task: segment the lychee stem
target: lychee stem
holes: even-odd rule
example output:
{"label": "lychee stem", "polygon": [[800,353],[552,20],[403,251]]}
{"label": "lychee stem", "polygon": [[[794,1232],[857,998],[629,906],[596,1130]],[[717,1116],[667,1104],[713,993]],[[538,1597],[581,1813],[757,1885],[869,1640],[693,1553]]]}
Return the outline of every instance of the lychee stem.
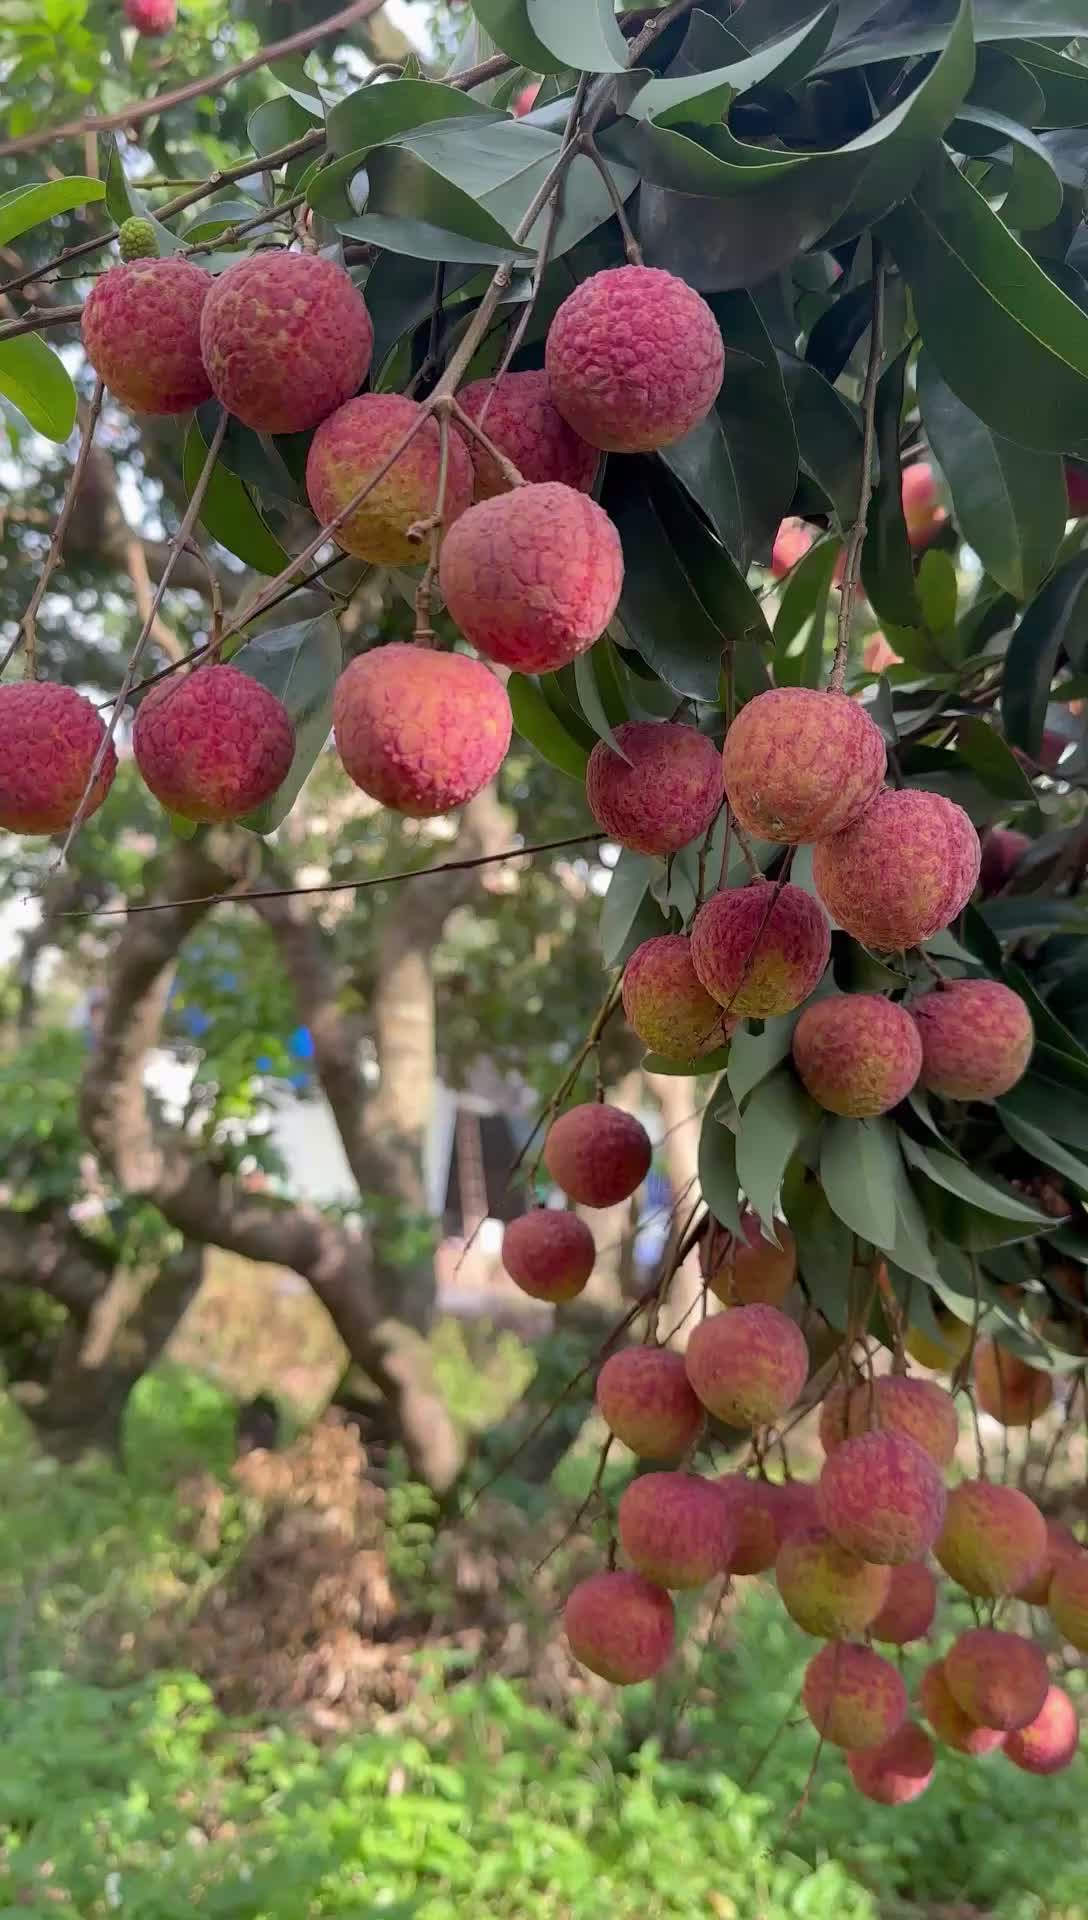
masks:
{"label": "lychee stem", "polygon": [[11,649],[0,665],[0,673],[20,643],[25,647],[24,675],[27,680],[36,678],[36,618],[51,577],[60,555],[90,454],[104,398],[103,380],[97,379],[84,425],[79,450],[69,477],[61,510],[54,528],[45,560]]}
{"label": "lychee stem", "polygon": [[437,410],[439,441],[439,462],[433,511],[427,520],[416,523],[407,530],[409,539],[429,538],[429,550],[427,564],[415,595],[415,625],[414,638],[417,644],[434,646],[435,637],[431,621],[431,596],[439,559],[439,552],[445,516],[449,460],[450,419],[448,405],[440,405]]}
{"label": "lychee stem", "polygon": [[642,251],[627,218],[623,200],[607,162],[600,152],[591,134],[583,132],[580,142],[581,149],[591,160],[599,173],[608,193],[623,239],[626,257],[629,263],[641,266],[643,262]]}
{"label": "lychee stem", "polygon": [[475,420],[458,403],[454,395],[448,397],[448,404],[458,424],[478,442],[495,462],[508,487],[512,489],[524,485],[525,481],[517,467],[498,447]]}

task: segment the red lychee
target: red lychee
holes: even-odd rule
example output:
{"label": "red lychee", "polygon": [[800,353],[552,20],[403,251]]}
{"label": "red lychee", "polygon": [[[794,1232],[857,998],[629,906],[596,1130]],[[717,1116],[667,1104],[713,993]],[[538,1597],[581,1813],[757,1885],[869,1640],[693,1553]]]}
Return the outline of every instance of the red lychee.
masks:
{"label": "red lychee", "polygon": [[733,1516],[735,1538],[729,1569],[732,1575],[750,1575],[764,1571],[774,1564],[780,1544],[773,1497],[778,1490],[766,1482],[733,1473],[720,1476],[718,1485]]}
{"label": "red lychee", "polygon": [[1017,1731],[1034,1721],[1045,1703],[1049,1683],[1046,1659],[1039,1645],[1017,1634],[979,1627],[962,1633],[947,1653],[943,1662],[944,1678],[958,1706],[977,1726],[1005,1732]]}
{"label": "red lychee", "polygon": [[[417,402],[399,394],[371,393],[348,401],[323,421],[312,439],[306,465],[306,488],[312,510],[321,524],[328,524],[383,466],[423,412]],[[440,461],[439,429],[434,419],[427,419],[387,472],[332,536],[343,550],[378,565],[408,565],[426,560],[427,542],[409,537],[410,530],[425,523],[436,511]],[[460,436],[450,435],[443,524],[449,530],[471,504],[473,482],[470,457]]]}
{"label": "red lychee", "polygon": [[793,843],[818,841],[844,829],[860,817],[881,788],[886,769],[885,739],[866,712],[848,695],[793,686],[770,689],[744,705],[728,730],[723,751],[724,788],[735,816],[748,832],[768,840]]}
{"label": "red lychee", "polygon": [[1053,1401],[1053,1381],[1050,1374],[1030,1366],[1017,1355],[999,1346],[989,1337],[977,1341],[973,1362],[974,1384],[979,1409],[1003,1425],[1011,1428],[1028,1426],[1045,1413]]}
{"label": "red lychee", "polygon": [[864,945],[883,951],[916,946],[950,924],[968,901],[977,881],[981,856],[977,833],[964,810],[937,793],[906,788],[881,791],[861,819],[834,837],[818,842],[813,853],[813,876],[821,901],[841,927]]}
{"label": "red lychee", "polygon": [[[74,689],[54,682],[21,681],[0,685],[0,828],[17,834],[50,834],[66,828],[73,822],[106,728],[91,702]],[[116,771],[117,759],[111,742],[87,803],[84,819],[94,813],[108,795]]]}
{"label": "red lychee", "polygon": [[824,1523],[839,1543],[863,1558],[886,1566],[922,1559],[937,1539],[944,1519],[946,1499],[943,1477],[931,1457],[907,1433],[875,1430],[845,1441],[827,1457],[819,1481],[820,1512]]}
{"label": "red lychee", "polygon": [[636,264],[599,272],[581,283],[557,310],[546,339],[545,363],[552,396],[563,417],[587,442],[609,452],[648,452],[681,440],[707,415],[721,387],[725,357],[721,333],[710,306],[685,282],[664,271]]}
{"label": "red lychee", "polygon": [[508,1223],[503,1236],[502,1263],[508,1275],[523,1292],[535,1299],[556,1303],[566,1302],[581,1294],[592,1272],[596,1252],[594,1238],[587,1224],[572,1212],[539,1207]]}
{"label": "red lychee", "polygon": [[617,1525],[621,1547],[638,1572],[669,1589],[684,1590],[696,1587],[725,1572],[736,1542],[732,1513],[717,1483],[686,1472],[654,1472],[641,1475],[630,1483],[618,1502]]}
{"label": "red lychee", "polygon": [[990,1598],[1014,1593],[1040,1571],[1047,1554],[1046,1523],[1034,1502],[1016,1488],[981,1480],[964,1481],[949,1494],[944,1525],[935,1547],[936,1557],[947,1574],[969,1593]]}
{"label": "red lychee", "polygon": [[789,1479],[783,1483],[767,1483],[766,1496],[775,1526],[778,1548],[798,1530],[820,1523],[818,1492],[816,1484]]}
{"label": "red lychee", "polygon": [[703,1275],[714,1294],[728,1307],[761,1303],[781,1308],[796,1279],[796,1243],[788,1228],[776,1221],[775,1228],[780,1246],[764,1236],[759,1217],[748,1207],[741,1216],[741,1233],[735,1236],[712,1218],[700,1244],[700,1262]]}
{"label": "red lychee", "polygon": [[695,728],[675,722],[627,722],[615,728],[613,736],[626,759],[601,740],[594,745],[586,772],[586,793],[590,810],[603,830],[623,846],[647,854],[673,854],[707,829],[721,804],[723,793],[720,757],[712,742]]}
{"label": "red lychee", "polygon": [[830,928],[817,902],[799,886],[758,881],[713,895],[697,913],[691,929],[692,959],[701,982],[726,1010],[741,1017],[762,1019],[792,1010],[804,1000],[821,979],[830,955]]}
{"label": "red lychee", "polygon": [[127,23],[144,37],[159,37],[171,31],[176,23],[177,6],[175,0],[124,0],[124,12]]}
{"label": "red lychee", "polygon": [[260,252],[237,262],[217,278],[204,306],[201,323],[201,351],[215,396],[244,424],[262,433],[298,433],[316,426],[356,393],[370,366],[374,332],[364,299],[342,266],[318,254],[282,250]]}
{"label": "red lychee", "polygon": [[[458,404],[518,470],[524,481],[532,483],[558,482],[584,493],[591,492],[600,459],[599,450],[589,445],[566,423],[550,396],[546,372],[531,370],[476,381],[458,391]],[[474,466],[476,499],[507,492],[509,483],[490,453],[465,431],[465,438]]]}
{"label": "red lychee", "polygon": [[911,1005],[922,1040],[921,1084],[929,1090],[956,1100],[993,1100],[1011,1089],[1025,1072],[1035,1043],[1031,1014],[1021,996],[994,980],[962,980],[932,989]]}
{"label": "red lychee", "polygon": [[1040,1712],[1028,1725],[1009,1734],[1004,1745],[1005,1756],[1024,1772],[1045,1776],[1062,1771],[1071,1764],[1076,1755],[1079,1742],[1079,1725],[1073,1702],[1061,1687],[1050,1686]]}
{"label": "red lychee", "polygon": [[173,257],[139,259],[113,266],[96,281],[82,309],[81,336],[87,358],[112,395],[124,406],[154,415],[184,413],[206,401],[213,391],[201,356],[201,315],[213,285],[212,276],[191,261]]}
{"label": "red lychee", "polygon": [[886,1659],[863,1646],[836,1640],[816,1654],[806,1668],[802,1686],[802,1705],[818,1733],[828,1742],[853,1751],[882,1748],[898,1730],[905,1718],[908,1706],[906,1687],[897,1669]]}
{"label": "red lychee", "polygon": [[133,728],[133,751],[142,779],[162,805],[190,821],[213,823],[236,820],[263,804],[277,791],[289,771],[294,753],[294,728],[284,704],[265,687],[232,665],[218,664],[196,669],[179,682],[168,682],[148,695],[140,705]]}
{"label": "red lychee", "polygon": [[916,549],[926,546],[947,518],[947,512],[940,503],[938,483],[933,469],[927,461],[917,461],[903,469],[901,483],[901,502],[910,545]]}
{"label": "red lychee", "polygon": [[626,1199],[642,1184],[652,1161],[652,1145],[646,1130],[636,1118],[609,1103],[584,1103],[568,1110],[552,1124],[545,1144],[543,1162],[556,1185],[575,1203],[592,1207],[611,1207]]}
{"label": "red lychee", "polygon": [[685,1060],[698,1057],[723,1045],[728,1028],[721,1008],[700,984],[692,963],[689,938],[681,934],[665,934],[642,943],[628,959],[623,978],[622,994],[625,1017],[637,1036],[648,1048],[670,1059]]}
{"label": "red lychee", "polygon": [[402,643],[390,643],[354,659],[339,678],[334,695],[334,730],[336,747],[345,770],[356,785],[385,806],[417,819],[440,815],[466,803],[495,777],[509,745],[512,723],[509,700],[503,686],[483,663],[459,653],[442,653]]}
{"label": "red lychee", "polygon": [[665,1665],[673,1650],[675,1635],[673,1603],[665,1590],[635,1572],[613,1571],[593,1574],[575,1586],[566,1603],[564,1622],[568,1643],[576,1659],[597,1675],[615,1684],[629,1685],[651,1678]]}
{"label": "red lychee", "polygon": [[771,571],[775,578],[784,578],[810,549],[815,536],[812,530],[802,519],[791,517],[783,520],[780,524],[773,544],[771,558]]}
{"label": "red lychee", "polygon": [[642,1458],[668,1460],[680,1458],[696,1438],[704,1420],[703,1410],[688,1381],[683,1355],[660,1347],[634,1346],[619,1351],[606,1360],[597,1378],[596,1399],[600,1413],[613,1434]]}
{"label": "red lychee", "polygon": [[880,995],[857,993],[826,998],[804,1008],[793,1035],[792,1051],[795,1067],[808,1093],[823,1109],[855,1120],[884,1114],[903,1100],[917,1081],[922,1062],[922,1043],[915,1022],[904,1008]]}
{"label": "red lychee", "polygon": [[1079,1552],[1063,1559],[1055,1566],[1050,1583],[1047,1604],[1052,1619],[1063,1637],[1082,1652],[1088,1652],[1088,1552]]}
{"label": "red lychee", "polygon": [[1032,1577],[1017,1589],[1016,1597],[1031,1605],[1047,1606],[1052,1581],[1058,1566],[1067,1560],[1076,1558],[1084,1551],[1070,1529],[1059,1522],[1047,1519],[1047,1550],[1043,1561]]}
{"label": "red lychee", "polygon": [[919,1798],[929,1786],[935,1769],[935,1754],[932,1741],[916,1723],[906,1721],[885,1745],[876,1750],[846,1753],[846,1764],[854,1785],[863,1796],[879,1804],[893,1806],[905,1805]]}
{"label": "red lychee", "polygon": [[949,1688],[942,1660],[929,1666],[922,1675],[918,1695],[921,1709],[937,1737],[944,1745],[973,1757],[980,1757],[1003,1745],[1007,1735],[999,1729],[976,1724],[963,1710]]}
{"label": "red lychee", "polygon": [[839,1546],[821,1525],[798,1529],[782,1544],[775,1562],[776,1581],[782,1602],[794,1622],[808,1633],[827,1638],[862,1632],[875,1618],[888,1599],[891,1575],[889,1568],[870,1564]]}
{"label": "red lychee", "polygon": [[929,1632],[935,1615],[937,1595],[936,1581],[930,1569],[922,1563],[910,1562],[891,1567],[887,1597],[878,1614],[870,1623],[870,1631],[873,1639],[897,1645],[905,1645],[922,1638]]}
{"label": "red lychee", "polygon": [[905,1433],[927,1452],[939,1468],[948,1467],[954,1456],[958,1439],[959,1422],[952,1396],[936,1383],[887,1374],[871,1382],[860,1382],[850,1387],[837,1386],[828,1393],[822,1405],[819,1426],[820,1439],[826,1453],[830,1454],[847,1439],[872,1429]]}
{"label": "red lychee", "polygon": [[1033,843],[1029,836],[1015,829],[996,827],[987,831],[983,838],[980,872],[980,885],[983,897],[988,898],[1001,891],[1012,876],[1024,854]]}
{"label": "red lychee", "polygon": [[735,1427],[758,1427],[778,1420],[795,1402],[807,1378],[808,1352],[804,1337],[794,1322],[774,1307],[757,1304],[714,1315],[693,1328],[686,1351],[687,1374],[698,1398],[713,1416]]}

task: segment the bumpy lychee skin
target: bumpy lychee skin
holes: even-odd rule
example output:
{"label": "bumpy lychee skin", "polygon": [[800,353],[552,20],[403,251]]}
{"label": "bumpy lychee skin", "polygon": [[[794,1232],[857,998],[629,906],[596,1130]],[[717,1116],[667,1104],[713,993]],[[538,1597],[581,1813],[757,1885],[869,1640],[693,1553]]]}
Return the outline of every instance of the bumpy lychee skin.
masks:
{"label": "bumpy lychee skin", "polygon": [[1088,1652],[1088,1552],[1081,1552],[1061,1560],[1054,1570],[1050,1584],[1047,1603],[1051,1617],[1064,1638],[1082,1652]]}
{"label": "bumpy lychee skin", "polygon": [[643,1459],[666,1460],[679,1459],[696,1438],[703,1424],[704,1412],[688,1381],[683,1356],[664,1348],[641,1346],[623,1349],[606,1359],[597,1378],[596,1395],[598,1409],[611,1432]]}
{"label": "bumpy lychee skin", "polygon": [[1053,1401],[1053,1380],[1049,1374],[1031,1366],[987,1337],[977,1342],[973,1365],[975,1391],[979,1409],[1006,1427],[1027,1427],[1045,1413]]}
{"label": "bumpy lychee skin", "polygon": [[968,901],[978,878],[981,854],[977,834],[965,811],[939,794],[906,788],[882,791],[859,820],[839,834],[816,844],[813,857],[813,876],[818,894],[831,915],[845,931],[867,946],[885,951],[916,946],[950,924]]}
{"label": "bumpy lychee skin", "polygon": [[658,1472],[641,1475],[629,1484],[618,1502],[617,1523],[620,1546],[637,1571],[662,1586],[676,1590],[694,1589],[726,1571],[735,1545],[734,1517],[717,1484],[690,1473]]}
{"label": "bumpy lychee skin", "polygon": [[168,682],[142,701],[133,730],[133,751],[142,779],[161,804],[184,818],[201,824],[236,820],[268,801],[288,775],[294,752],[294,727],[280,699],[234,666],[218,664],[196,670],[178,684]]}
{"label": "bumpy lychee skin", "polygon": [[464,635],[487,657],[520,672],[535,673],[559,669],[584,652],[602,635],[616,609],[623,577],[623,560],[618,531],[603,509],[582,492],[558,482],[544,482],[479,501],[453,527],[444,541],[438,577],[449,614]]}
{"label": "bumpy lychee skin", "polygon": [[1010,1734],[1004,1744],[1004,1754],[1018,1769],[1031,1774],[1045,1776],[1060,1772],[1071,1764],[1076,1755],[1079,1741],[1079,1728],[1076,1710],[1068,1694],[1059,1686],[1050,1686],[1041,1711],[1032,1722]]}
{"label": "bumpy lychee skin", "polygon": [[565,1607],[564,1623],[568,1642],[576,1659],[599,1676],[617,1685],[630,1685],[653,1677],[666,1663],[674,1649],[675,1631],[673,1603],[665,1590],[636,1572],[614,1571],[593,1574],[573,1588]]}
{"label": "bumpy lychee skin", "polygon": [[1047,1520],[1047,1548],[1044,1560],[1031,1578],[1017,1589],[1016,1597],[1031,1605],[1043,1607],[1047,1605],[1053,1578],[1059,1566],[1068,1560],[1076,1558],[1084,1551],[1070,1529],[1059,1522]]}
{"label": "bumpy lychee skin", "polygon": [[533,1209],[508,1224],[503,1235],[502,1262],[507,1274],[522,1291],[534,1299],[555,1303],[570,1301],[584,1290],[593,1268],[596,1253],[594,1238],[587,1224],[572,1212],[542,1207]]}
{"label": "bumpy lychee skin", "polygon": [[781,1308],[794,1285],[797,1265],[796,1243],[788,1228],[780,1222],[774,1223],[779,1245],[764,1236],[759,1218],[749,1207],[741,1217],[741,1233],[736,1236],[711,1218],[699,1247],[701,1271],[712,1292],[728,1307],[761,1303]]}
{"label": "bumpy lychee skin", "polygon": [[954,1458],[958,1437],[958,1417],[952,1396],[936,1383],[887,1374],[871,1384],[863,1381],[850,1387],[837,1386],[828,1393],[821,1407],[819,1434],[825,1453],[830,1454],[847,1439],[873,1429],[905,1433],[927,1452],[939,1468],[946,1468]]}
{"label": "bumpy lychee skin", "polygon": [[176,23],[177,0],[124,0],[124,11],[127,22],[140,34],[147,37],[159,37],[171,31]]}
{"label": "bumpy lychee skin", "polygon": [[950,1690],[942,1660],[929,1666],[922,1675],[918,1690],[919,1704],[934,1733],[943,1745],[973,1757],[980,1757],[1002,1746],[1007,1736],[1000,1729],[976,1724],[964,1711]]}
{"label": "bumpy lychee skin", "polygon": [[773,1497],[778,1490],[766,1482],[749,1478],[741,1473],[721,1475],[718,1485],[733,1517],[734,1543],[728,1570],[733,1575],[752,1575],[766,1570],[774,1564],[780,1545]]}
{"label": "bumpy lychee skin", "polygon": [[84,349],[92,366],[114,397],[126,407],[154,415],[184,413],[210,398],[212,390],[200,351],[201,314],[213,285],[211,275],[190,261],[168,256],[161,259],[141,259],[114,266],[97,280],[82,310],[81,332]]}
{"label": "bumpy lychee skin", "polygon": [[1028,1726],[1042,1710],[1049,1687],[1047,1663],[1039,1645],[1017,1634],[979,1627],[962,1633],[944,1658],[943,1669],[948,1688],[966,1716],[978,1726],[1009,1733]]}
{"label": "bumpy lychee skin", "polygon": [[1046,1558],[1048,1542],[1045,1520],[1034,1502],[1016,1488],[978,1479],[961,1483],[949,1494],[943,1528],[935,1548],[936,1556],[946,1573],[969,1593],[987,1598],[1015,1593],[1038,1573]]}
{"label": "bumpy lychee skin", "polygon": [[734,814],[746,830],[767,840],[793,843],[818,841],[846,828],[865,811],[881,787],[887,767],[884,737],[863,708],[846,694],[783,686],[763,693],[743,706],[727,732],[723,753],[724,786]]}
{"label": "bumpy lychee skin", "polygon": [[122,261],[127,263],[139,259],[158,257],[159,250],[154,226],[149,219],[133,216],[123,222],[118,230],[118,247]]}
{"label": "bumpy lychee skin", "polygon": [[595,447],[614,452],[644,452],[670,445],[690,432],[708,414],[722,384],[725,355],[720,329],[708,304],[685,282],[660,269],[632,265],[601,271],[581,283],[559,308],[548,331],[544,362],[554,402],[571,427]]}
{"label": "bumpy lychee skin", "polygon": [[[312,440],[306,464],[306,488],[312,511],[324,525],[332,521],[387,461],[422,412],[417,402],[397,394],[366,394],[348,401],[322,422]],[[343,550],[378,565],[410,565],[426,560],[426,542],[409,538],[409,531],[435,513],[440,465],[440,440],[438,424],[429,418],[363,501],[334,532],[333,538]],[[459,436],[450,435],[443,525],[448,529],[464,514],[472,499],[472,468],[467,449]]]}
{"label": "bumpy lychee skin", "polygon": [[785,1609],[803,1631],[825,1638],[860,1633],[874,1620],[888,1598],[891,1575],[889,1568],[867,1563],[838,1545],[824,1527],[816,1525],[795,1531],[781,1546],[775,1564],[777,1586]]}
{"label": "bumpy lychee skin", "polygon": [[846,1754],[846,1764],[854,1785],[865,1798],[884,1806],[901,1806],[914,1801],[924,1793],[930,1784],[935,1770],[935,1752],[931,1740],[915,1722],[905,1722],[880,1749]]}
{"label": "bumpy lychee skin", "polygon": [[839,1543],[863,1558],[885,1566],[920,1560],[936,1541],[944,1521],[946,1498],[943,1476],[928,1453],[904,1432],[867,1432],[843,1442],[826,1460],[819,1481],[820,1512],[824,1523]]}
{"label": "bumpy lychee skin", "polygon": [[624,972],[622,993],[624,1013],[630,1027],[649,1049],[672,1060],[694,1059],[723,1045],[728,1031],[722,1009],[702,987],[692,964],[689,939],[680,933],[657,936],[641,944],[629,958]]}
{"label": "bumpy lychee skin", "polygon": [[781,1483],[768,1484],[766,1492],[772,1517],[774,1521],[779,1548],[798,1531],[820,1523],[818,1489],[814,1483],[792,1480]]}
{"label": "bumpy lychee skin", "polygon": [[[529,370],[476,381],[457,392],[460,406],[529,483],[559,482],[585,494],[591,492],[601,455],[568,425],[551,399],[547,376],[543,370]],[[474,467],[476,499],[483,499],[508,491],[509,484],[493,457],[466,431],[465,436]]]}
{"label": "bumpy lychee skin", "polygon": [[817,1653],[806,1668],[802,1686],[802,1703],[811,1722],[826,1741],[854,1752],[883,1747],[897,1731],[906,1717],[908,1701],[903,1677],[889,1661],[865,1647],[837,1640]]}
{"label": "bumpy lychee skin", "polygon": [[776,1308],[758,1304],[712,1316],[693,1329],[685,1355],[689,1380],[702,1404],[717,1418],[735,1427],[756,1427],[778,1420],[795,1402],[807,1378],[808,1352],[804,1337],[794,1322]]}
{"label": "bumpy lychee skin", "polygon": [[887,1597],[879,1612],[870,1624],[871,1636],[877,1640],[901,1646],[922,1638],[929,1632],[935,1615],[937,1595],[936,1580],[925,1564],[912,1562],[892,1567]]}
{"label": "bumpy lychee skin", "polygon": [[342,266],[320,255],[279,250],[262,252],[237,262],[218,277],[205,305],[201,323],[201,346],[207,373],[216,397],[242,422],[260,433],[297,433],[316,427],[356,392],[370,367],[374,330],[363,298]]}
{"label": "bumpy lychee skin", "polygon": [[1023,998],[1002,984],[992,980],[961,980],[932,990],[913,1003],[911,1010],[920,1032],[923,1052],[921,1084],[932,1091],[956,1100],[994,1100],[1014,1086],[1025,1072],[1033,1050],[1034,1033],[1031,1015]]}
{"label": "bumpy lychee skin", "polygon": [[[0,686],[0,829],[19,834],[48,834],[67,828],[74,819],[106,727],[90,701],[73,689],[56,683],[23,681]],[[109,793],[118,761],[111,743],[85,809],[84,818],[96,811]]]}
{"label": "bumpy lychee skin", "polygon": [[616,1107],[603,1103],[586,1103],[568,1110],[553,1123],[546,1140],[543,1158],[548,1172],[563,1192],[578,1204],[594,1207],[608,1207],[626,1200],[641,1184],[649,1170],[653,1151],[650,1138],[638,1119]]}
{"label": "bumpy lychee skin", "polygon": [[889,1111],[905,1098],[918,1079],[922,1061],[922,1043],[915,1023],[906,1009],[878,994],[850,994],[821,1000],[804,1009],[793,1035],[792,1050],[795,1067],[808,1093],[824,1110],[853,1119],[872,1117]]}
{"label": "bumpy lychee skin", "polygon": [[789,1011],[800,1004],[821,980],[830,955],[830,927],[817,902],[801,888],[790,883],[780,886],[761,880],[713,895],[697,913],[691,929],[692,959],[702,984],[727,1011],[745,1018],[765,1018]]}
{"label": "bumpy lychee skin", "polygon": [[418,819],[440,815],[466,803],[495,777],[508,749],[513,721],[506,691],[486,665],[465,655],[424,650],[405,643],[392,643],[355,658],[337,681],[334,697],[334,737],[340,759],[354,784],[389,808]]}
{"label": "bumpy lychee skin", "polygon": [[723,793],[720,757],[712,742],[694,727],[672,722],[655,723],[627,722],[614,729],[614,737],[626,759],[601,740],[593,748],[587,768],[586,791],[589,809],[604,831],[626,848],[647,854],[667,855],[677,851],[706,830],[721,804]]}

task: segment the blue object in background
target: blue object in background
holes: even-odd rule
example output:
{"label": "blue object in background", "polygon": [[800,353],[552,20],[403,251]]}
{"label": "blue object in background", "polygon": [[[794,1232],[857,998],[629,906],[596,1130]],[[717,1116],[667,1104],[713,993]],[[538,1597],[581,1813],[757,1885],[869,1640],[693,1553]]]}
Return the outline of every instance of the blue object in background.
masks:
{"label": "blue object in background", "polygon": [[314,1059],[315,1049],[312,1033],[307,1026],[300,1026],[293,1031],[288,1040],[288,1046],[291,1053],[300,1060],[310,1060]]}

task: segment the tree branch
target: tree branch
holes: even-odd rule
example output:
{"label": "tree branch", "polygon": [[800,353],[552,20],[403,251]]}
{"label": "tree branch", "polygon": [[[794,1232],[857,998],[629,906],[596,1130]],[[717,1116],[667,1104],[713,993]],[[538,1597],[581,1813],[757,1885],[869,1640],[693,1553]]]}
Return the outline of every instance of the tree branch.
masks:
{"label": "tree branch", "polygon": [[872,467],[875,436],[875,409],[883,349],[885,275],[878,240],[873,236],[873,310],[868,361],[863,392],[863,440],[857,516],[847,538],[844,571],[841,585],[836,644],[829,682],[830,690],[842,692],[849,652],[850,624],[872,491]]}

